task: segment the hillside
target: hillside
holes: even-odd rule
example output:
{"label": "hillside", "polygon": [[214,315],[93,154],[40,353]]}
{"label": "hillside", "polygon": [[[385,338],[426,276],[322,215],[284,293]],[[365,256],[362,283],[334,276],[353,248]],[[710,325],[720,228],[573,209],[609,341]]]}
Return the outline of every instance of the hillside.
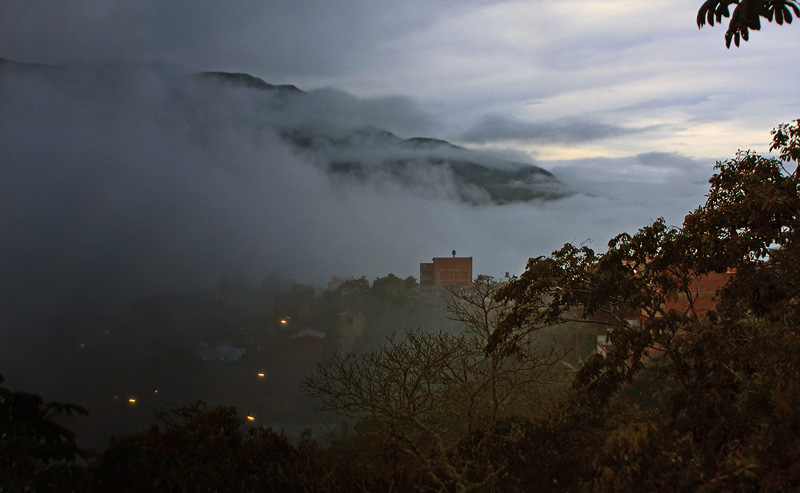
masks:
{"label": "hillside", "polygon": [[[349,128],[336,127],[315,121],[312,125],[290,126],[279,129],[281,137],[299,151],[321,155],[330,177],[368,184],[387,180],[429,198],[444,197],[476,205],[490,203],[500,205],[509,203],[559,199],[570,195],[570,190],[549,172],[537,166],[500,159],[474,152],[439,139],[424,137],[401,138],[390,132],[371,125]],[[283,99],[302,98],[307,94],[293,85],[273,85],[249,74],[216,72],[205,72],[197,75],[198,80],[269,92]]]}

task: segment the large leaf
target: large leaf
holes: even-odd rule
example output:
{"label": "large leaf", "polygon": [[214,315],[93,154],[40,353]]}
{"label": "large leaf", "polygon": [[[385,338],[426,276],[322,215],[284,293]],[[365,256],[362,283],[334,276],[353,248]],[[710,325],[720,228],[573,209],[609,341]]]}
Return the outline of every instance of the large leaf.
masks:
{"label": "large leaf", "polygon": [[[779,25],[792,23],[792,10],[796,16],[800,16],[800,6],[796,0],[707,0],[701,5],[697,15],[697,24],[700,29],[707,23],[712,26],[721,21],[723,17],[730,18],[725,37],[726,47],[730,47],[732,40],[735,45],[739,46],[740,40],[749,41],[749,30],[760,30],[762,17],[770,22],[774,21]],[[732,13],[729,9],[731,5],[736,5]]]}

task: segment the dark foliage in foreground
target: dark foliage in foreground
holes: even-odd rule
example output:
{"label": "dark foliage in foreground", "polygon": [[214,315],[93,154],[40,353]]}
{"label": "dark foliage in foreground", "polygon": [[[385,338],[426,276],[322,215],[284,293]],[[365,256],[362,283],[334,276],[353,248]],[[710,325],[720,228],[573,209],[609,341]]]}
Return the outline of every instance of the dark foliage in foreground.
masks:
{"label": "dark foliage in foreground", "polygon": [[793,20],[793,15],[800,18],[800,4],[794,0],[706,0],[702,5],[697,14],[697,24],[701,29],[707,22],[710,26],[714,26],[715,22],[721,23],[723,17],[729,19],[729,24],[725,36],[726,47],[730,48],[731,40],[738,48],[740,40],[749,41],[750,30],[760,30],[762,18],[772,23],[773,19],[778,25],[791,24]]}
{"label": "dark foliage in foreground", "polygon": [[[74,433],[58,423],[54,418],[59,415],[68,415],[74,413],[85,415],[87,410],[75,405],[53,402],[46,404],[40,396],[28,392],[14,391],[0,387],[0,491],[66,491],[81,490],[92,483],[91,475],[83,464],[88,454],[76,445]],[[0,374],[0,384],[5,379]]]}

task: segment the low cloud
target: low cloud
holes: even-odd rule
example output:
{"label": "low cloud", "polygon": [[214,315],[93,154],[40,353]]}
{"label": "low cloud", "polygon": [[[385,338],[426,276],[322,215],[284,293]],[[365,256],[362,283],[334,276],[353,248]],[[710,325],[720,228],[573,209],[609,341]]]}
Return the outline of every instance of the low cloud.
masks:
{"label": "low cloud", "polygon": [[[587,244],[601,252],[612,235],[634,231],[661,216],[677,226],[685,214],[702,202],[711,168],[676,154],[646,154],[620,159],[538,162],[578,193],[557,200],[477,206],[458,201],[452,176],[443,170],[420,167],[400,180],[392,172],[374,173],[364,180],[345,179],[327,171],[325,150],[299,150],[284,137],[284,130],[298,126],[359,136],[351,130],[374,118],[388,129],[411,131],[429,123],[418,107],[404,99],[361,99],[333,91],[314,92],[305,101],[282,97],[273,92],[199,81],[191,74],[163,67],[84,67],[80,69],[10,72],[0,66],[0,171],[0,324],[3,328],[0,369],[10,385],[54,399],[88,406],[93,417],[76,430],[100,447],[108,434],[139,430],[150,421],[144,405],[134,415],[117,407],[109,397],[137,387],[164,367],[150,357],[173,346],[192,351],[183,332],[147,333],[147,324],[114,323],[138,298],[204,292],[228,278],[260,285],[274,275],[318,287],[326,286],[332,275],[374,278],[388,274],[418,277],[420,263],[454,251],[474,259],[474,274],[521,274],[529,257],[548,254],[568,242]],[[181,384],[178,372],[163,376],[178,390],[168,397],[180,402],[223,395]],[[372,148],[366,132],[356,157],[366,161],[400,157],[402,152],[378,145]],[[77,354],[78,340],[91,336],[89,352]],[[107,339],[102,333],[108,323],[121,332]]]}
{"label": "low cloud", "polygon": [[421,136],[428,135],[438,127],[433,117],[410,98],[402,96],[391,96],[375,98],[359,98],[343,91],[330,88],[309,91],[305,97],[293,99],[283,108],[280,125],[285,127],[306,125],[312,117],[315,122],[323,122],[330,127],[340,127],[344,129],[373,126],[391,131],[405,137]]}
{"label": "low cloud", "polygon": [[[702,201],[712,166],[674,154],[646,154],[626,158],[538,163],[579,193],[557,201],[476,207],[447,199],[449,179],[420,173],[416,178],[445,188],[429,194],[433,188],[400,186],[388,174],[383,181],[341,180],[327,172],[318,153],[299,151],[282,138],[282,129],[304,124],[312,128],[322,120],[342,130],[375,118],[389,130],[412,132],[433,124],[418,107],[401,98],[362,100],[330,90],[311,94],[316,103],[292,102],[268,91],[199,82],[190,74],[162,67],[129,68],[85,67],[79,70],[0,72],[0,156],[4,179],[0,182],[0,318],[9,338],[38,337],[61,329],[43,323],[52,315],[71,310],[102,311],[156,294],[197,292],[224,279],[245,278],[257,284],[272,273],[321,287],[334,275],[378,277],[391,272],[401,277],[418,275],[419,263],[454,250],[474,258],[474,273],[521,273],[529,257],[548,254],[565,243],[591,240],[599,250],[613,234],[634,230],[663,215],[674,225]],[[42,356],[14,348],[14,359],[35,364]]]}
{"label": "low cloud", "polygon": [[518,141],[524,141],[536,143],[579,143],[632,134],[643,131],[643,129],[634,129],[606,123],[575,119],[564,119],[548,122],[529,122],[498,116],[487,116],[469,130],[460,135],[459,139],[470,143],[483,144],[491,142]]}
{"label": "low cloud", "polygon": [[542,166],[548,167],[556,176],[583,194],[601,201],[605,198],[614,198],[618,203],[619,209],[611,207],[597,214],[619,214],[620,210],[639,210],[639,216],[644,219],[638,228],[660,217],[666,218],[671,225],[680,226],[685,215],[702,203],[709,186],[708,179],[713,173],[714,160],[710,159],[695,159],[676,153],[652,152],[621,158],[597,158],[542,162]]}

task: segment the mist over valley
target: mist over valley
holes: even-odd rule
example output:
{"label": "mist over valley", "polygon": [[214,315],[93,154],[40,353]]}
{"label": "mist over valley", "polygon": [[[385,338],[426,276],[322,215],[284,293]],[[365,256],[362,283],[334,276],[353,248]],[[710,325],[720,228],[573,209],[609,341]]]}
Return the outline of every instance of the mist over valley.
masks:
{"label": "mist over valley", "polygon": [[[76,424],[78,431],[103,430],[87,439],[98,446],[113,429],[136,430],[148,422],[153,406],[201,399],[275,411],[271,419],[306,418],[314,403],[298,388],[298,379],[341,343],[333,335],[341,307],[331,300],[301,317],[291,299],[294,285],[311,286],[313,298],[320,300],[333,275],[372,281],[392,273],[399,279],[419,276],[419,264],[452,251],[474,258],[474,274],[519,275],[529,257],[548,254],[566,242],[588,242],[598,249],[615,233],[630,231],[662,215],[674,224],[701,202],[712,164],[662,150],[623,157],[541,162],[509,149],[472,149],[425,108],[405,97],[363,99],[331,88],[307,90],[245,74],[185,71],[175,66],[110,64],[51,66],[0,60],[0,158],[4,178],[0,183],[0,322],[2,326],[0,370],[10,385],[89,407],[91,424]],[[437,306],[425,304],[410,311],[383,301],[367,308],[368,344],[376,343],[393,330],[418,326],[433,330],[448,326]],[[236,362],[209,362],[200,357],[202,347],[252,347]],[[312,343],[305,352],[290,341],[303,330],[330,330],[326,339],[308,331]],[[296,317],[291,333],[281,333],[281,310]],[[266,392],[253,401],[253,385],[261,385]],[[270,375],[269,383],[253,379],[262,370]],[[290,364],[282,382],[273,372]]]}

